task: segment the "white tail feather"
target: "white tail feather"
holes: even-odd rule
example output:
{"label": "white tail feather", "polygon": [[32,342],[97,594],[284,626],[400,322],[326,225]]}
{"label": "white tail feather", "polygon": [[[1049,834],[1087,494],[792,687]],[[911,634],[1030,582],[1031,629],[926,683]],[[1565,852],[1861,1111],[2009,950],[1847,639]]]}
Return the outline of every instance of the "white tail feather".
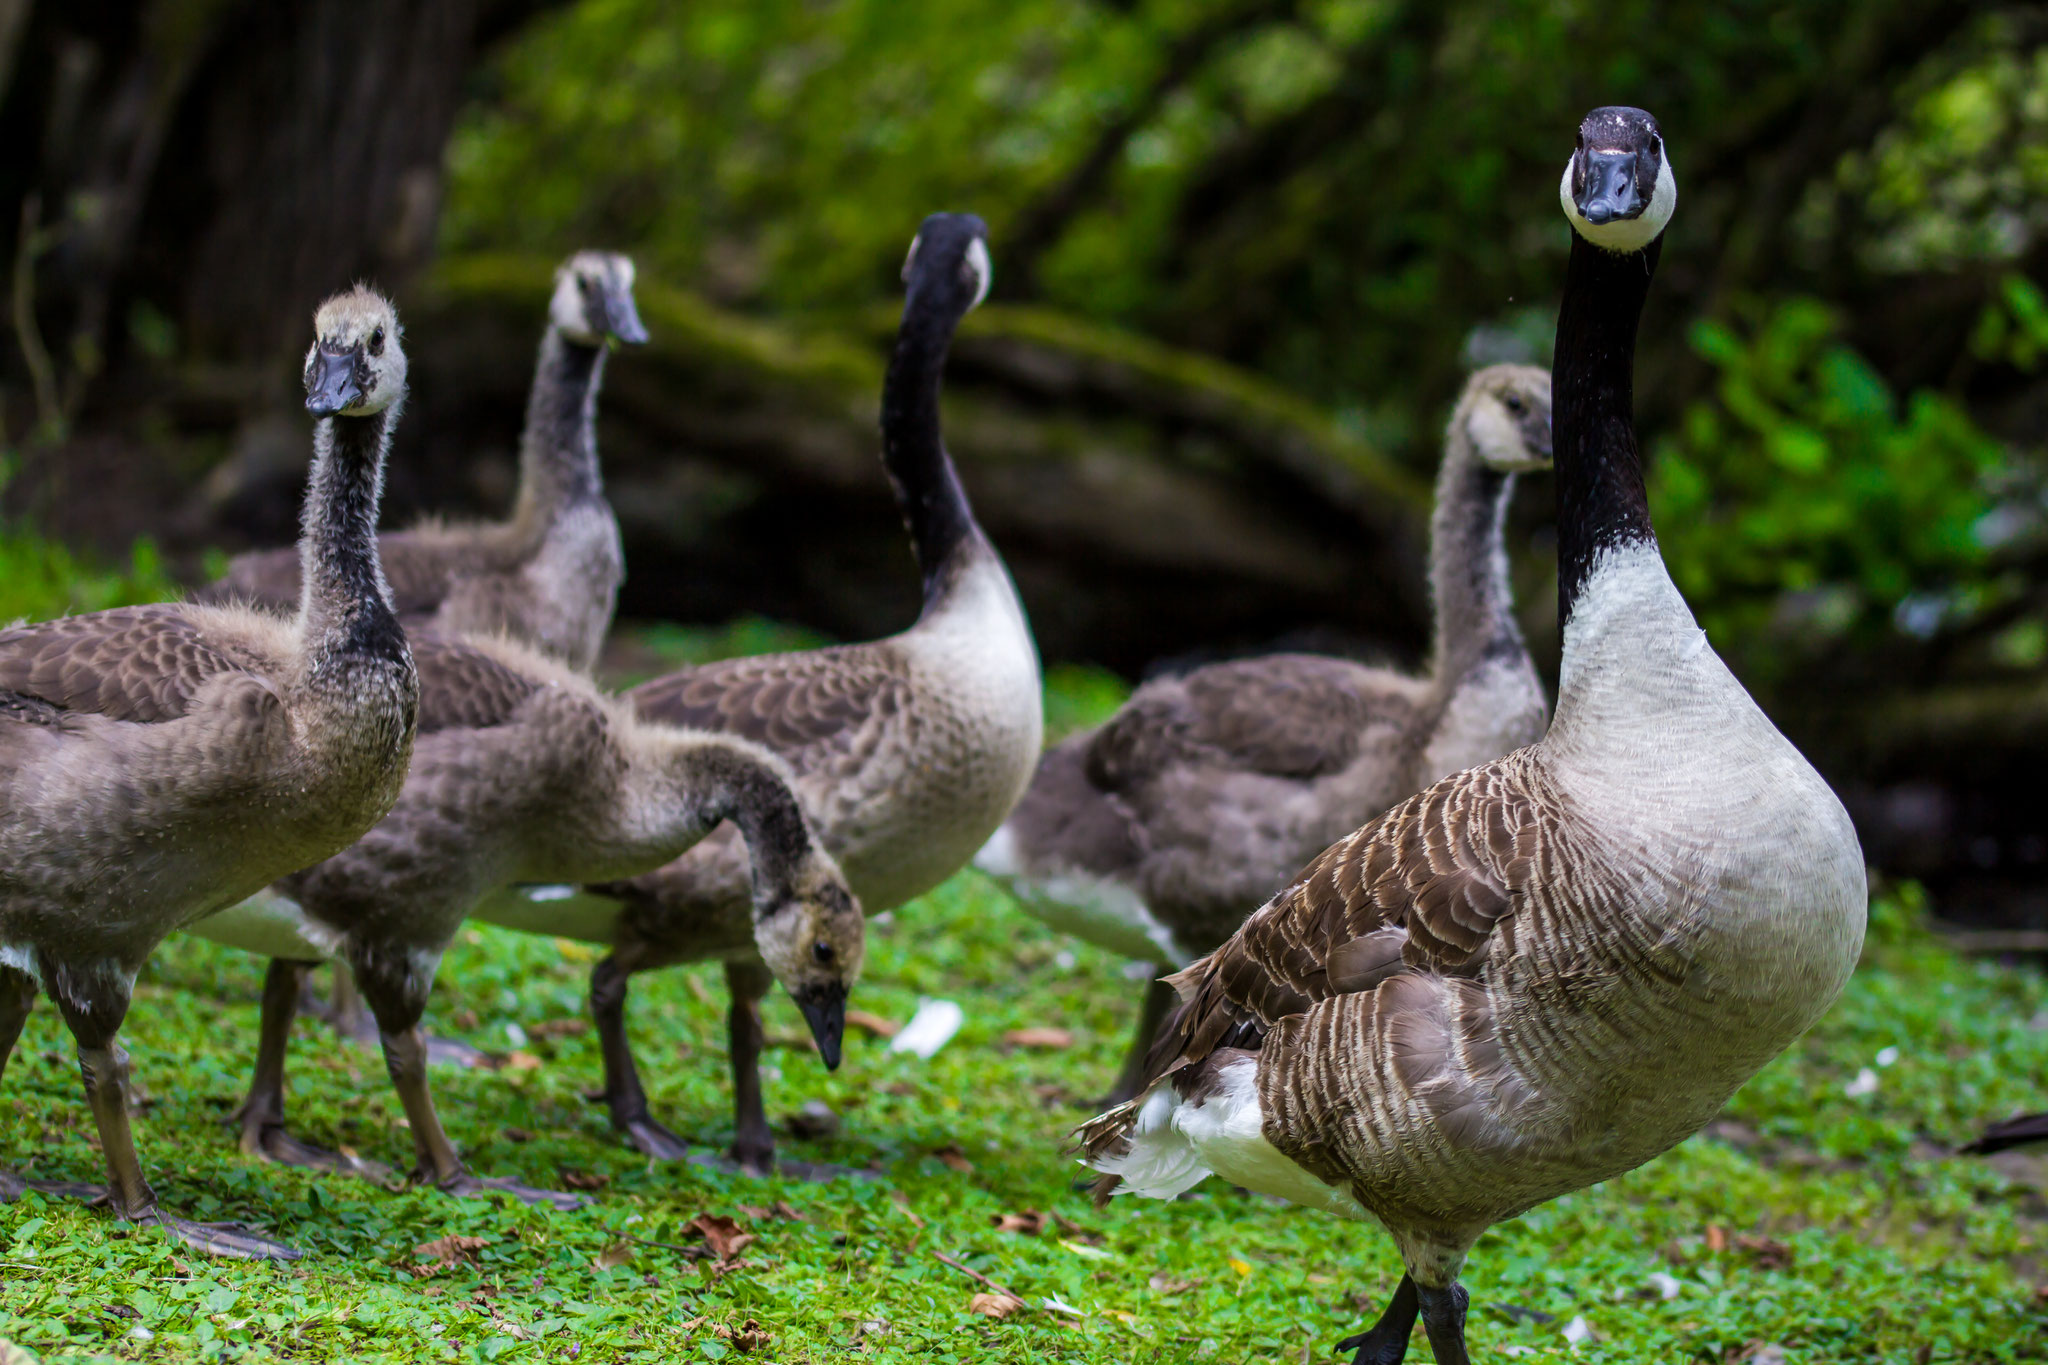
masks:
{"label": "white tail feather", "polygon": [[1122,1183],[1115,1194],[1131,1193],[1159,1200],[1176,1197],[1211,1174],[1186,1136],[1172,1124],[1173,1112],[1184,1102],[1169,1083],[1161,1082],[1149,1093],[1126,1137],[1129,1146],[1121,1154],[1097,1156],[1084,1163],[1105,1174],[1120,1176]]}

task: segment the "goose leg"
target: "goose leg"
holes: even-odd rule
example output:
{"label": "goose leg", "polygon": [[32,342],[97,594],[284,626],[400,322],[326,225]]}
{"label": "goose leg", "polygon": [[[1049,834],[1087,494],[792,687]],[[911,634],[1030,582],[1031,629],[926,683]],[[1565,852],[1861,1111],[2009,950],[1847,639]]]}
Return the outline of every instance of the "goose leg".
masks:
{"label": "goose leg", "polygon": [[0,1080],[4,1080],[7,1065],[33,1006],[36,990],[34,979],[25,973],[9,967],[0,967]]}
{"label": "goose leg", "polygon": [[353,964],[364,997],[377,1021],[387,1071],[405,1110],[415,1143],[416,1162],[410,1178],[413,1184],[425,1184],[458,1197],[487,1197],[502,1193],[529,1204],[545,1204],[564,1210],[582,1207],[586,1201],[575,1195],[528,1186],[509,1178],[479,1178],[468,1171],[440,1123],[428,1082],[428,1045],[418,1025],[430,982],[420,982],[399,954],[392,958]]}
{"label": "goose leg", "polygon": [[733,1082],[736,1126],[735,1140],[728,1155],[748,1175],[765,1176],[774,1169],[774,1137],[765,1112],[759,1063],[766,1039],[759,1008],[773,981],[765,966],[751,962],[729,962],[724,965],[729,999],[728,1026],[729,1054]]}
{"label": "goose leg", "polygon": [[298,1140],[285,1127],[284,1103],[286,1058],[291,1027],[304,995],[307,978],[317,963],[273,959],[267,971],[261,1005],[259,1049],[250,1087],[234,1117],[240,1122],[240,1151],[286,1165],[387,1181],[392,1173],[384,1166]]}
{"label": "goose leg", "polygon": [[607,1105],[613,1129],[625,1135],[635,1149],[655,1160],[681,1160],[689,1156],[688,1144],[652,1117],[627,1035],[624,1016],[629,980],[636,967],[627,953],[615,953],[600,961],[592,971],[589,999],[592,1016],[598,1033],[606,1081],[600,1097]]}
{"label": "goose leg", "polygon": [[1439,1288],[1417,1286],[1420,1314],[1438,1365],[1471,1365],[1465,1343],[1464,1330],[1469,1293],[1456,1279]]}
{"label": "goose leg", "polygon": [[[6,1067],[33,1005],[35,990],[33,978],[12,968],[0,967],[0,1080],[4,1080]],[[0,1170],[0,1204],[11,1203],[28,1188],[25,1180],[11,1172]]]}
{"label": "goose leg", "polygon": [[125,982],[116,982],[108,972],[63,975],[62,986],[50,992],[75,1040],[84,1087],[95,1121],[110,1179],[105,1198],[118,1218],[140,1225],[159,1226],[194,1249],[213,1255],[249,1259],[295,1260],[304,1253],[233,1223],[195,1223],[163,1212],[142,1171],[130,1128],[131,1075],[129,1058],[115,1038],[130,1001]]}
{"label": "goose leg", "polygon": [[1367,1331],[1346,1338],[1335,1344],[1338,1351],[1357,1349],[1352,1365],[1399,1365],[1404,1360],[1418,1313],[1418,1290],[1411,1276],[1404,1274],[1381,1316]]}
{"label": "goose leg", "polygon": [[1090,1106],[1097,1112],[1122,1104],[1136,1097],[1146,1077],[1146,1063],[1153,1040],[1162,1021],[1177,999],[1175,990],[1161,979],[1170,969],[1155,962],[1152,966],[1153,974],[1133,1032],[1132,1042],[1119,1077],[1110,1093]]}

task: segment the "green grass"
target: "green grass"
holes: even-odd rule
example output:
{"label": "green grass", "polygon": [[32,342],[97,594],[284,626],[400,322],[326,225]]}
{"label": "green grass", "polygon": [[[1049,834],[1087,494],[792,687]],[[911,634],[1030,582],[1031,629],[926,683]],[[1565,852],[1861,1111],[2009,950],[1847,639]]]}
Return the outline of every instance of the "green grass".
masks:
{"label": "green grass", "polygon": [[[212,1262],[82,1207],[31,1195],[0,1209],[0,1365],[28,1360],[563,1361],[1065,1362],[1318,1360],[1375,1312],[1400,1271],[1384,1235],[1208,1183],[1182,1201],[1090,1207],[1060,1146],[1115,1071],[1139,994],[1122,961],[1051,934],[971,872],[875,925],[856,1007],[901,1021],[928,995],[961,1002],[968,1025],[934,1060],[920,1063],[856,1032],[837,1074],[822,1071],[787,1000],[770,998],[770,1113],[822,1098],[845,1119],[836,1138],[783,1141],[792,1155],[882,1170],[881,1180],[823,1185],[751,1181],[697,1165],[657,1169],[620,1145],[583,1093],[600,1074],[591,1035],[534,1027],[581,1018],[588,949],[494,930],[467,931],[444,961],[429,1024],[504,1054],[520,1024],[532,1066],[435,1072],[443,1117],[476,1171],[560,1186],[564,1172],[606,1180],[589,1209],[565,1215],[309,1176],[238,1155],[226,1122],[245,1082],[262,964],[224,947],[173,939],[144,973],[124,1037],[148,1100],[137,1140],[165,1205],[188,1216],[249,1220],[310,1253],[291,1266]],[[1863,969],[1819,1029],[1743,1091],[1714,1130],[1631,1175],[1551,1203],[1485,1236],[1468,1266],[1475,1359],[1544,1358],[1590,1362],[1770,1360],[1941,1362],[2023,1361],[2048,1357],[2048,1204],[2023,1171],[1943,1154],[1985,1119],[2048,1103],[2048,984],[2039,975],[1959,960],[1918,929],[1924,910],[1910,890],[1880,900]],[[659,1114],[706,1150],[730,1140],[721,986],[709,967],[640,977],[630,1013]],[[68,1037],[47,1007],[32,1017],[0,1092],[0,1163],[46,1177],[96,1178],[100,1172]],[[302,1024],[292,1058],[296,1131],[397,1164],[410,1146],[378,1059]],[[1051,730],[1097,721],[1123,694],[1112,678],[1062,670],[1049,693]],[[752,623],[734,631],[661,639],[650,657],[721,656],[779,636]],[[701,1214],[736,1216],[757,1239],[721,1271],[689,1226]],[[416,1246],[453,1234],[485,1239],[476,1262],[418,1278]],[[941,1255],[1018,1292],[1030,1306],[997,1322],[968,1311],[982,1286]],[[1070,1048],[1008,1048],[1005,1033],[1035,1025],[1071,1030]],[[999,1229],[1002,1214],[1048,1214],[1039,1236]],[[1562,1333],[1578,1317],[1595,1333],[1573,1350]],[[1668,1301],[1648,1287],[1661,1273],[1679,1286]],[[1877,1087],[1847,1093],[1866,1067]]]}
{"label": "green grass", "polygon": [[[839,1137],[784,1145],[809,1158],[884,1169],[882,1181],[820,1185],[751,1181],[695,1166],[657,1170],[617,1144],[582,1092],[599,1073],[589,1034],[534,1041],[531,1070],[436,1070],[443,1114],[477,1170],[558,1185],[563,1169],[609,1177],[591,1209],[565,1215],[309,1177],[236,1155],[225,1121],[240,1092],[255,1024],[258,963],[214,945],[174,940],[144,976],[125,1037],[151,1101],[137,1134],[161,1195],[183,1213],[263,1224],[311,1253],[289,1267],[210,1262],[82,1208],[32,1195],[0,1211],[0,1336],[48,1359],[659,1361],[740,1357],[719,1331],[766,1330],[755,1357],[786,1361],[863,1359],[930,1362],[1319,1359],[1390,1290],[1399,1267],[1383,1235],[1216,1186],[1181,1201],[1090,1207],[1058,1149],[1083,1097],[1108,1083],[1137,995],[1118,960],[1051,935],[968,872],[878,927],[856,1006],[899,1020],[933,994],[962,1002],[968,1025],[933,1061],[919,1063],[857,1034],[837,1075],[795,1044],[802,1026],[787,1001],[771,1002],[771,1113],[822,1097],[846,1119]],[[2048,1234],[2040,1196],[1983,1163],[1941,1154],[1983,1118],[2043,1101],[2048,990],[2037,976],[1960,961],[1908,927],[1906,909],[1886,904],[1865,966],[1821,1028],[1738,1096],[1723,1127],[1626,1177],[1549,1204],[1487,1235],[1468,1268],[1476,1359],[1525,1354],[1583,1361],[1732,1360],[1755,1342],[1781,1345],[1790,1361],[2012,1361],[2041,1359],[2048,1333],[2035,1291]],[[548,939],[468,932],[444,963],[432,1021],[442,1031],[507,1052],[506,1024],[579,1017],[587,953]],[[632,1013],[660,1112],[707,1148],[729,1138],[723,1031],[715,975],[702,969],[642,978]],[[33,1017],[8,1077],[1,1159],[48,1176],[97,1174],[68,1039],[46,1009]],[[409,1148],[376,1059],[303,1026],[292,1056],[300,1132],[396,1162]],[[758,1238],[724,1274],[685,1252],[699,1213],[736,1215]],[[454,1232],[489,1239],[478,1264],[415,1279],[413,1247]],[[940,1252],[1003,1283],[1034,1305],[998,1323],[966,1311],[981,1286],[937,1258]],[[1074,1032],[1071,1049],[1006,1049],[1005,1031],[1046,1024]],[[995,1218],[1030,1209],[1061,1217],[1040,1236],[998,1230]],[[1561,1332],[1578,1315],[1598,1334],[1572,1352]],[[1844,1088],[1867,1065],[1879,1073],[1876,1091],[1852,1098]],[[1660,1270],[1681,1286],[1670,1302],[1647,1294]],[[747,1215],[783,1200],[802,1221]],[[624,1233],[631,1260],[598,1268]],[[973,1166],[957,1171],[933,1154],[950,1148]],[[1079,1316],[1036,1306],[1050,1295]]]}

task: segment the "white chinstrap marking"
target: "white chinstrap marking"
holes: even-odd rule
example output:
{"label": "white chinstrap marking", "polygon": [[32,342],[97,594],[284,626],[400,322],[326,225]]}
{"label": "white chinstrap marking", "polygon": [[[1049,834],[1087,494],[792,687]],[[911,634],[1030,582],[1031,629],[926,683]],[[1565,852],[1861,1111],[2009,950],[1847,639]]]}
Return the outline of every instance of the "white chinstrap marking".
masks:
{"label": "white chinstrap marking", "polygon": [[1592,244],[1619,254],[1642,250],[1663,231],[1675,211],[1676,187],[1668,152],[1661,159],[1658,177],[1650,203],[1640,216],[1595,226],[1579,213],[1572,191],[1573,160],[1568,158],[1560,184],[1560,201],[1565,215],[1576,232]]}

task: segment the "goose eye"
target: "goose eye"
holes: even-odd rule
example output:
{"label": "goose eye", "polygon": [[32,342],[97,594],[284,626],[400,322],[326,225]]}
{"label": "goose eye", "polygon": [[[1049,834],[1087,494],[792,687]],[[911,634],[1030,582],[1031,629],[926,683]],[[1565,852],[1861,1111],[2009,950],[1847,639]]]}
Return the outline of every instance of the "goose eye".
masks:
{"label": "goose eye", "polygon": [[1505,400],[1505,405],[1510,412],[1517,415],[1522,414],[1525,406],[1522,399],[1516,395],[1509,395]]}
{"label": "goose eye", "polygon": [[383,352],[385,335],[384,330],[381,326],[373,330],[369,342],[369,353],[373,356],[380,356]]}
{"label": "goose eye", "polygon": [[823,941],[816,941],[813,946],[813,955],[816,961],[821,964],[828,964],[834,961],[836,954],[834,949],[830,943]]}

